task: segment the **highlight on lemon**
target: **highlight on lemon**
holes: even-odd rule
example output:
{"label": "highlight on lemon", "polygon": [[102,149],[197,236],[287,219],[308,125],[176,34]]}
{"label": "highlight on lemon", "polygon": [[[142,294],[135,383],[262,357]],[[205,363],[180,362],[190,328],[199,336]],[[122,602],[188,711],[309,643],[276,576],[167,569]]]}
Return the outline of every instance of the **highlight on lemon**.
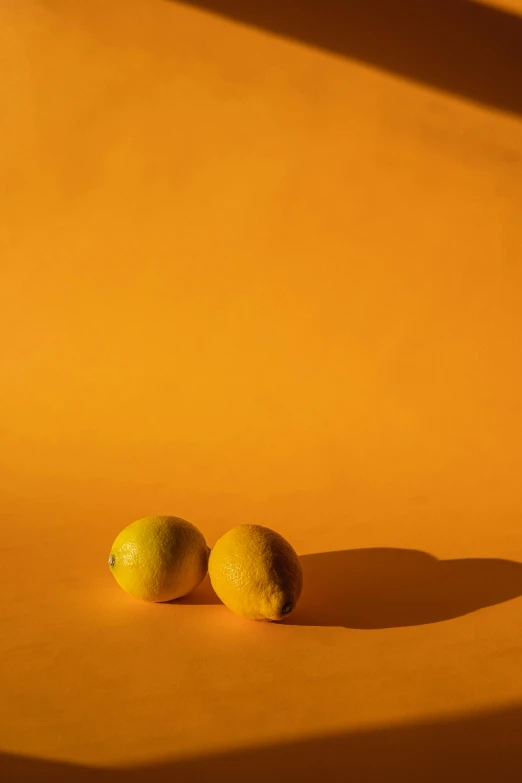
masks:
{"label": "highlight on lemon", "polygon": [[150,516],[133,522],[122,530],[115,540],[109,556],[109,565],[111,572],[122,589],[134,598],[155,602],[164,602],[187,595],[202,582],[207,573],[209,549],[201,532],[191,522],[172,516]]}

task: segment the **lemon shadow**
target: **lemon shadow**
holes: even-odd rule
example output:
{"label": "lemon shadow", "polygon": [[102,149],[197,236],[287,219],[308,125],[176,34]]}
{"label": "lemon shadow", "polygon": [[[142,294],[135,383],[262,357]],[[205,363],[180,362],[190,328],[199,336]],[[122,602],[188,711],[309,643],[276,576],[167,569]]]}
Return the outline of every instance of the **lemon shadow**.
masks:
{"label": "lemon shadow", "polygon": [[367,548],[307,555],[300,557],[304,575],[303,595],[295,611],[284,624],[315,626],[339,626],[357,629],[379,629],[430,624],[449,620],[522,596],[522,563],[500,559],[468,559],[440,560],[423,551],[389,548]]}
{"label": "lemon shadow", "polygon": [[176,605],[222,605],[222,603],[214,591],[212,587],[208,573],[202,583],[189,594],[181,598],[165,602]]}
{"label": "lemon shadow", "polygon": [[[489,558],[442,560],[420,550],[392,548],[368,548],[319,553],[301,556],[304,580],[302,596],[293,614],[283,621],[284,625],[317,626],[335,626],[365,630],[425,625],[451,620],[522,596],[522,564],[514,561]],[[189,595],[166,603],[174,605],[223,605],[211,585],[208,573],[203,582]]]}

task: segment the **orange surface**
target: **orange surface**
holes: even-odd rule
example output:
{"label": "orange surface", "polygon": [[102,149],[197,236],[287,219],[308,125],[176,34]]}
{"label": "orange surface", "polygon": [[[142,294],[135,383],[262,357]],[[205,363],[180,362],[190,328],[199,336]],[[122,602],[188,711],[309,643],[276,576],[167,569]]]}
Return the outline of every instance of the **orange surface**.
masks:
{"label": "orange surface", "polygon": [[[478,81],[454,85],[455,62],[436,80],[409,61],[402,70],[362,57],[307,36],[173,2],[154,0],[2,0],[0,12],[0,151],[1,377],[0,776],[1,780],[189,781],[394,780],[520,780],[522,776],[522,110],[520,72],[481,93]],[[283,624],[255,624],[238,619],[215,601],[207,585],[179,604],[147,605],[125,596],[109,574],[106,557],[121,527],[148,514],[180,514],[200,526],[210,544],[232,525],[249,521],[275,527],[303,554],[305,589],[296,614]],[[491,27],[492,75],[509,75],[522,22],[511,2],[511,15]],[[473,8],[462,57],[473,58]],[[444,24],[451,28],[451,2],[445,2]]]}

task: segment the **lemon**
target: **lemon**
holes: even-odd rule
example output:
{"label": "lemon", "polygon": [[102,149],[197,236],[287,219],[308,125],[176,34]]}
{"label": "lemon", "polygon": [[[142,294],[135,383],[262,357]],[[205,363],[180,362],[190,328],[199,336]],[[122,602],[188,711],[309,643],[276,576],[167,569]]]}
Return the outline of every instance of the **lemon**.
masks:
{"label": "lemon", "polygon": [[258,525],[244,524],[231,529],[218,540],[211,552],[209,560],[209,575],[214,590],[223,603],[235,613],[245,618],[255,620],[281,620],[293,610],[300,596],[302,585],[302,571],[298,556],[289,543],[279,533]]}
{"label": "lemon", "polygon": [[182,519],[170,516],[151,516],[135,521],[122,530],[114,542],[109,559],[109,566],[116,580],[123,590],[135,598],[157,602],[167,601],[186,595],[202,582],[207,572],[209,550],[202,534],[194,525]]}

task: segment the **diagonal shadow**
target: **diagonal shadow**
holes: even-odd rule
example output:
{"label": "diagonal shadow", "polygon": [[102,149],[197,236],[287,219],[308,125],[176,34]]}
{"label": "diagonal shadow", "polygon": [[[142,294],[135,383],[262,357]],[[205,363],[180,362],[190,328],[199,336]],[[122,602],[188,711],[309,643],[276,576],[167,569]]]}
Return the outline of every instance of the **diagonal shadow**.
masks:
{"label": "diagonal shadow", "polygon": [[330,783],[396,783],[462,783],[467,780],[476,783],[519,783],[522,778],[522,706],[517,706],[500,711],[455,717],[443,720],[365,730],[355,730],[340,734],[167,762],[136,767],[114,768],[96,768],[5,754],[0,754],[0,780],[4,783],[151,783],[204,783],[208,781],[232,783],[316,783],[321,780]]}
{"label": "diagonal shadow", "polygon": [[522,595],[522,563],[500,559],[471,559],[439,560],[427,553],[415,550],[387,548],[370,548],[306,555],[301,558],[304,577],[303,595],[294,613],[284,624],[323,626],[340,626],[359,629],[378,629],[428,624],[453,619],[489,606],[504,602]]}
{"label": "diagonal shadow", "polygon": [[468,0],[260,0],[180,0],[186,4],[346,57],[469,100],[511,113],[522,114],[522,17],[494,7]]}

